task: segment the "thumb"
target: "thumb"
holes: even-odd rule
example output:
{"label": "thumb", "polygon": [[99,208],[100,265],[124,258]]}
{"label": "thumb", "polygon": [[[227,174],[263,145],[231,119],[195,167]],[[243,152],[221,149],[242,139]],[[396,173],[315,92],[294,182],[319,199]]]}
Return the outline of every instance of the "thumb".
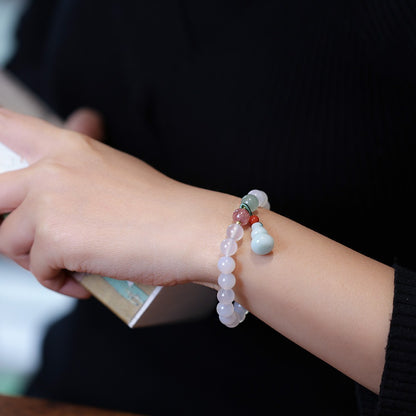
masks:
{"label": "thumb", "polygon": [[92,109],[88,108],[81,108],[76,110],[69,116],[65,122],[64,126],[65,128],[88,136],[101,141],[104,139],[104,123],[103,118],[100,113]]}

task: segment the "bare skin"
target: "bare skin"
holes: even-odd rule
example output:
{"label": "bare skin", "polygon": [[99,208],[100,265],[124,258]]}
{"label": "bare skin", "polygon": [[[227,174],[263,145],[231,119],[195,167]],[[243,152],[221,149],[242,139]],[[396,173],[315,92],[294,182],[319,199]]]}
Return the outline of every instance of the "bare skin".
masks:
{"label": "bare skin", "polygon": [[[0,213],[12,212],[0,226],[0,251],[33,273],[42,285],[61,293],[80,298],[89,296],[88,292],[71,277],[71,272],[89,272],[148,284],[173,285],[192,281],[217,288],[219,244],[230,221],[230,214],[239,204],[240,198],[183,184],[165,176],[140,160],[115,150],[89,137],[101,137],[102,128],[95,114],[80,112],[68,120],[67,129],[60,129],[38,120],[0,109],[0,141],[26,158],[31,166],[23,170],[0,175]],[[276,241],[276,248],[268,256],[257,256],[251,253],[246,234],[236,256],[236,297],[251,312],[281,333],[374,392],[378,392],[385,360],[384,353],[388,335],[392,308],[394,272],[392,268],[366,257],[276,213],[260,209],[260,218]]]}

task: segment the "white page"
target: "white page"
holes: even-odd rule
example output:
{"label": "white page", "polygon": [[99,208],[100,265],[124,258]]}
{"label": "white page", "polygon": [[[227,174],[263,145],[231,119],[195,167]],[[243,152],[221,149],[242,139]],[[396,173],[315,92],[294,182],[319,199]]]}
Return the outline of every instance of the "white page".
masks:
{"label": "white page", "polygon": [[28,165],[27,161],[23,158],[4,145],[0,141],[0,174],[9,171],[16,170],[27,167]]}

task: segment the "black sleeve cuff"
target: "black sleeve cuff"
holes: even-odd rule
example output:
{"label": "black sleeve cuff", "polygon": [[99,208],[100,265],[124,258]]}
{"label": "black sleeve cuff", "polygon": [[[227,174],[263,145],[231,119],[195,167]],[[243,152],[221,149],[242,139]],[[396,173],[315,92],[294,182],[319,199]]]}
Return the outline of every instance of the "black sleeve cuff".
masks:
{"label": "black sleeve cuff", "polygon": [[395,282],[393,310],[390,329],[386,351],[386,359],[379,396],[372,393],[360,386],[357,389],[360,414],[364,416],[416,416],[416,273],[395,264]]}

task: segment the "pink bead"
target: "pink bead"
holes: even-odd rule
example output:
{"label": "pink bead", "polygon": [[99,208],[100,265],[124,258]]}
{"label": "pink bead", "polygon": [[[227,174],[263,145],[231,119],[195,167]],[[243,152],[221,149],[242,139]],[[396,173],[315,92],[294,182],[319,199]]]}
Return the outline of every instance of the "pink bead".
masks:
{"label": "pink bead", "polygon": [[244,226],[248,224],[250,216],[249,212],[246,209],[242,208],[238,208],[233,212],[233,216],[232,217],[235,222],[239,222]]}

